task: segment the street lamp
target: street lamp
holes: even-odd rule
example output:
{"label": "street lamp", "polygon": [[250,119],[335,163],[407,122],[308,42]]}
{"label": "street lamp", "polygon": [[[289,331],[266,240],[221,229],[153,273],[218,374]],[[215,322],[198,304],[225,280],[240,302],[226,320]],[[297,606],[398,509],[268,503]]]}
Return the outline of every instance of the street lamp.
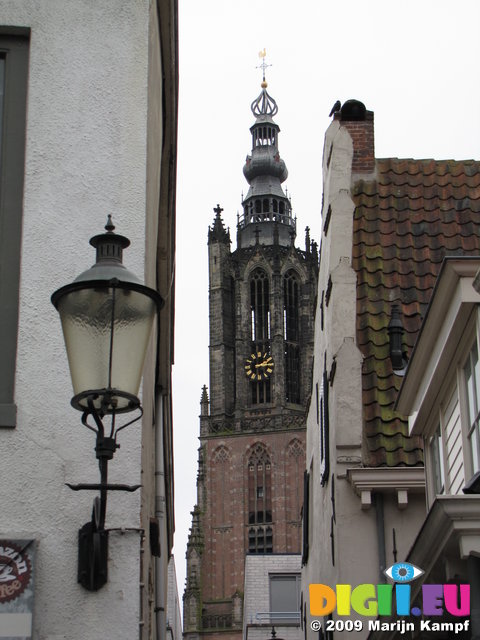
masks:
{"label": "street lamp", "polygon": [[[164,302],[156,291],[144,285],[122,264],[122,252],[131,243],[126,237],[115,234],[111,216],[107,216],[106,233],[92,237],[89,242],[96,250],[96,263],[72,282],[53,293],[51,300],[60,315],[74,392],[71,405],[82,412],[81,423],[96,433],[96,456],[99,462],[100,484],[67,485],[74,490],[99,490],[99,495],[94,501],[91,520],[79,530],[79,550],[78,581],[89,590],[98,590],[107,580],[108,532],[105,528],[107,490],[135,491],[141,485],[108,484],[108,462],[118,447],[117,436],[119,431],[141,418],[142,410],[138,394],[147,347],[155,316]],[[139,414],[125,424],[117,427],[116,416],[137,410]],[[110,428],[106,433],[103,419],[110,415]]]}

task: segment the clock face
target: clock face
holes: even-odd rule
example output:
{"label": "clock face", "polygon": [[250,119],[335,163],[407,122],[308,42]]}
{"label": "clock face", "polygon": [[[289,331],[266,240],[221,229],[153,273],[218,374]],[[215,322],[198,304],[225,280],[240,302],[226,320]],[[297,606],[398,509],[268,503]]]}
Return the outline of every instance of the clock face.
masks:
{"label": "clock face", "polygon": [[252,381],[260,381],[269,378],[274,369],[274,362],[272,356],[265,352],[259,351],[251,354],[249,358],[246,360],[245,367],[245,373]]}

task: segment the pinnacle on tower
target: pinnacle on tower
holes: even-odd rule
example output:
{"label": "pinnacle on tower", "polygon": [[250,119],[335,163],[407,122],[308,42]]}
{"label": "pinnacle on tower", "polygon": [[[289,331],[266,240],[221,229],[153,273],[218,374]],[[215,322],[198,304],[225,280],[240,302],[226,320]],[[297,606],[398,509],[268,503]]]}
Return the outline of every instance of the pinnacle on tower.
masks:
{"label": "pinnacle on tower", "polygon": [[216,214],[212,225],[209,229],[208,234],[208,240],[209,244],[213,242],[218,242],[229,243],[231,242],[229,230],[226,230],[221,215],[223,210],[218,203],[217,205],[213,210]]}
{"label": "pinnacle on tower", "polygon": [[311,247],[310,230],[311,229],[307,226],[305,230],[305,249],[306,253],[310,253]]}
{"label": "pinnacle on tower", "polygon": [[206,385],[203,385],[202,389],[201,400],[200,398],[201,416],[208,415],[209,399]]}

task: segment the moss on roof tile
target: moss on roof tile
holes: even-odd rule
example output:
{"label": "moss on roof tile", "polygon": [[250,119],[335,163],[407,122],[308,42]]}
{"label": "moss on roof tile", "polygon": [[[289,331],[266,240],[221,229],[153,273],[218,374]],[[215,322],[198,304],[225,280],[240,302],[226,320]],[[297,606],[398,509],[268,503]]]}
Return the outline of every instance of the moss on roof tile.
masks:
{"label": "moss on roof tile", "polygon": [[354,212],[353,265],[357,273],[357,342],[364,356],[363,371],[364,434],[368,453],[367,464],[373,466],[416,466],[423,463],[421,439],[409,437],[406,419],[393,410],[401,379],[392,369],[389,355],[388,326],[393,302],[401,305],[404,327],[404,346],[408,353],[412,350],[443,259],[447,255],[480,255],[480,162],[471,160],[462,162],[451,160],[441,161],[386,158],[377,160],[377,181],[357,181],[352,190],[356,207]]}

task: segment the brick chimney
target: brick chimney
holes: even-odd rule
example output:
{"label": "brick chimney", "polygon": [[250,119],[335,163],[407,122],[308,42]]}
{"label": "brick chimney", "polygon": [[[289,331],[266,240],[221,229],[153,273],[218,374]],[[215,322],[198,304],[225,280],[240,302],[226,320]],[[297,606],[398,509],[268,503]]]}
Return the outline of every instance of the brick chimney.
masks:
{"label": "brick chimney", "polygon": [[367,110],[364,104],[356,100],[348,100],[335,115],[335,119],[339,120],[342,126],[347,127],[353,142],[354,153],[352,163],[352,173],[373,173],[375,169],[374,136],[374,113]]}

